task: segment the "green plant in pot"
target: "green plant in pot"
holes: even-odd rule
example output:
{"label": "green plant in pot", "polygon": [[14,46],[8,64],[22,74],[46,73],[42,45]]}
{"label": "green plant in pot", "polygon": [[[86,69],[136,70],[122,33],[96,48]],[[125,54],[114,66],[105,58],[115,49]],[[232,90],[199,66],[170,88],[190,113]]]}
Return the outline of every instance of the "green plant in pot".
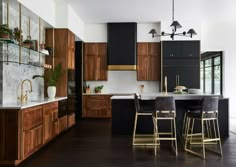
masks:
{"label": "green plant in pot", "polygon": [[33,44],[33,41],[32,41],[30,36],[28,36],[26,40],[23,41],[23,46],[29,48],[31,48]]}
{"label": "green plant in pot", "polygon": [[50,69],[47,74],[46,76],[36,75],[33,76],[33,79],[37,77],[41,77],[45,79],[48,87],[47,88],[48,97],[50,98],[54,98],[56,94],[56,85],[61,76],[62,76],[63,72],[62,73],[62,68],[61,64],[58,64],[54,69]]}
{"label": "green plant in pot", "polygon": [[1,24],[0,27],[0,38],[9,39],[11,39],[13,37],[13,33],[12,29],[8,28],[8,25],[6,24]]}
{"label": "green plant in pot", "polygon": [[95,89],[95,93],[101,93],[102,89],[103,89],[103,85],[99,86],[96,86]]}

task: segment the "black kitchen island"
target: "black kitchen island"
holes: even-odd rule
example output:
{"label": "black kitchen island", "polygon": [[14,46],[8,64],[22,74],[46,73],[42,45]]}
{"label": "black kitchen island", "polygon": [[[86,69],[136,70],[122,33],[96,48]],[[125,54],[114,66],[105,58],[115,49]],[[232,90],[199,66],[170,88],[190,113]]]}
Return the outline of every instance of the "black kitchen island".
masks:
{"label": "black kitchen island", "polygon": [[[117,134],[132,135],[133,131],[135,114],[135,108],[133,96],[111,96],[112,106],[112,135]],[[174,96],[176,104],[176,119],[177,133],[179,138],[182,133],[182,128],[184,115],[187,110],[188,105],[197,105],[202,98],[206,96],[211,96],[213,95],[202,94],[198,95],[192,94],[183,94],[177,95],[179,94],[168,93],[167,97],[168,96]],[[219,117],[220,134],[223,139],[229,136],[229,99],[220,97],[219,104],[219,112],[218,119]],[[152,134],[153,132],[153,124],[151,116],[140,116],[138,119],[137,129],[137,133]],[[144,107],[151,108],[154,106],[154,101],[155,97],[160,96],[166,96],[159,93],[155,94],[147,94],[141,95],[141,100],[140,102]],[[165,129],[169,127],[168,122],[160,121],[159,124],[159,130]]]}

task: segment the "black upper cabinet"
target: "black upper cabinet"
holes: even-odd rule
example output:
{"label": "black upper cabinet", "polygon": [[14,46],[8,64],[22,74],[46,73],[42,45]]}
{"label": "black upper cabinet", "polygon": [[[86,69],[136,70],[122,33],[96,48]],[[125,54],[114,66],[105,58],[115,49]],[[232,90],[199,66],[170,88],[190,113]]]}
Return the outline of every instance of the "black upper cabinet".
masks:
{"label": "black upper cabinet", "polygon": [[163,58],[166,59],[199,59],[200,55],[200,41],[163,41],[162,44],[163,52],[162,50]]}
{"label": "black upper cabinet", "polygon": [[162,85],[164,84],[163,81],[165,76],[167,76],[168,84],[167,83],[168,90],[169,92],[173,92],[175,87],[178,85],[185,86],[189,89],[190,88],[200,88],[200,41],[163,41],[162,44],[162,69],[163,67],[162,74]]}

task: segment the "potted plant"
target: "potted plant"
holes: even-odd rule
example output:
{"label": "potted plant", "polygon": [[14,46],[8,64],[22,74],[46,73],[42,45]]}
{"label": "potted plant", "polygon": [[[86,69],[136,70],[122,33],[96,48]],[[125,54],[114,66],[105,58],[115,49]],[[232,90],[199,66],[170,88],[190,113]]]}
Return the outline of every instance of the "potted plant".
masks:
{"label": "potted plant", "polygon": [[31,48],[33,44],[33,41],[32,41],[30,36],[28,36],[26,40],[23,41],[23,46],[27,48]]}
{"label": "potted plant", "polygon": [[96,86],[95,89],[95,93],[101,93],[102,88],[103,90],[103,85],[99,86]]}
{"label": "potted plant", "polygon": [[0,38],[9,39],[11,39],[13,35],[13,31],[9,28],[8,29],[8,25],[6,24],[1,24],[0,27]]}
{"label": "potted plant", "polygon": [[45,80],[47,81],[47,87],[48,85],[47,89],[48,97],[50,98],[54,98],[56,94],[56,85],[58,81],[62,75],[62,68],[61,64],[58,64],[54,69],[50,69],[48,72],[48,74],[46,76],[36,75],[33,76],[33,79],[37,77],[41,77],[46,79]]}

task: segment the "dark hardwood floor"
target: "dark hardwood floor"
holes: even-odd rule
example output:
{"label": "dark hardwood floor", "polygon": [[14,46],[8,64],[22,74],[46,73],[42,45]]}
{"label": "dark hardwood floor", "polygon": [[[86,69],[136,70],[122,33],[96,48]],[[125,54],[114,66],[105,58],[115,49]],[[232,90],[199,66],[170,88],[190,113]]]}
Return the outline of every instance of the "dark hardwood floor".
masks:
{"label": "dark hardwood floor", "polygon": [[236,166],[236,135],[231,133],[229,138],[223,142],[223,151],[224,157],[220,157],[208,151],[206,160],[184,152],[180,143],[179,144],[179,156],[176,158],[173,152],[169,149],[169,144],[164,143],[160,150],[159,154],[155,157],[152,148],[144,147],[143,148],[137,147],[133,148],[131,136],[111,136],[111,120],[91,120],[82,120],[74,127],[57,138],[18,166],[23,167],[88,167],[131,167],[129,166],[138,167],[151,167],[155,166],[166,167],[203,167],[207,166],[212,167],[232,167]]}

